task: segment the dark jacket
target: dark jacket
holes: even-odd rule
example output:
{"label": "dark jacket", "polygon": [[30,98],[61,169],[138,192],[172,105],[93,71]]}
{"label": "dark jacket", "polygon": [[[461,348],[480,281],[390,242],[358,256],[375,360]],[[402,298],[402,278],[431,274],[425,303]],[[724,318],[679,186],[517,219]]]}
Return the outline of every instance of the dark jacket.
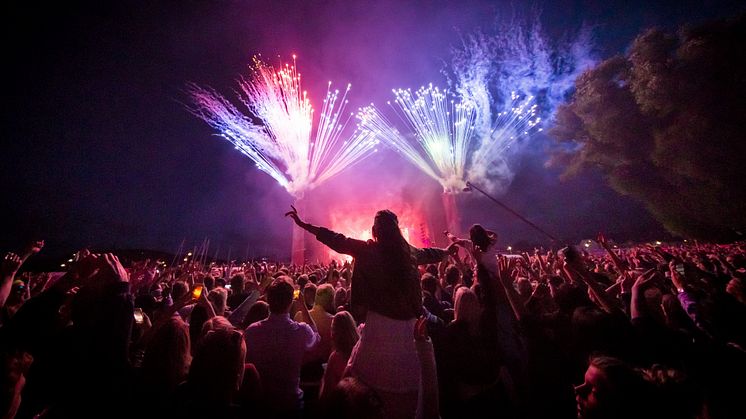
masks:
{"label": "dark jacket", "polygon": [[[411,270],[412,274],[407,277],[390,278],[385,268],[387,261],[377,242],[372,240],[364,241],[350,238],[322,227],[316,237],[319,241],[339,253],[349,255],[356,259],[351,280],[351,295],[350,302],[352,313],[358,322],[363,321],[367,310],[371,310],[390,318],[398,320],[407,320],[418,317],[422,311],[422,296],[419,279],[416,269]],[[417,264],[437,263],[449,255],[445,250],[436,248],[427,248],[421,249],[410,246],[413,262]]]}

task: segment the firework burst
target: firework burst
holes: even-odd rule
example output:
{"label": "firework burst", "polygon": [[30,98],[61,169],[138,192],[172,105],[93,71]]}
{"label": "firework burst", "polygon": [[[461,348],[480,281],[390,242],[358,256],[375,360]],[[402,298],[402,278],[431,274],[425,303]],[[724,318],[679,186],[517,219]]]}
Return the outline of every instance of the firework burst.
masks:
{"label": "firework burst", "polygon": [[358,162],[374,150],[378,141],[371,133],[357,130],[345,140],[344,133],[351,115],[344,112],[350,85],[340,94],[339,90],[332,90],[329,82],[316,128],[313,130],[314,110],[306,92],[301,89],[301,75],[297,70],[293,55],[293,65],[287,64],[277,69],[254,57],[251,78],[239,80],[238,100],[250,111],[248,116],[213,89],[190,85],[188,89],[195,106],[189,110],[218,131],[218,135],[232,143],[236,149],[251,159],[259,169],[268,174],[290,193],[297,198]]}
{"label": "firework burst", "polygon": [[393,148],[423,172],[440,183],[446,192],[455,193],[462,190],[467,180],[479,180],[487,175],[489,165],[519,138],[532,134],[541,120],[536,114],[536,106],[533,102],[533,97],[522,98],[514,93],[511,109],[497,114],[487,130],[478,129],[479,121],[492,120],[488,102],[484,107],[480,102],[467,97],[460,97],[446,90],[442,90],[430,84],[415,91],[398,89],[393,91],[395,98],[393,103],[387,102],[407,129],[407,133],[403,133],[374,105],[360,109],[357,115],[358,131],[379,139]]}

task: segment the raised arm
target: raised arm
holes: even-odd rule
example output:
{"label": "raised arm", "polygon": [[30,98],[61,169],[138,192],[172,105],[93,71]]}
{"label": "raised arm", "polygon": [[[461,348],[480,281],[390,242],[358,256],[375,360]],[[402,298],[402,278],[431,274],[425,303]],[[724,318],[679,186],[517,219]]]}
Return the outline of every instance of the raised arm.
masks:
{"label": "raised arm", "polygon": [[596,240],[599,245],[604,248],[607,253],[610,257],[615,266],[620,273],[625,271],[627,268],[626,263],[622,261],[616,253],[612,250],[607,241],[603,233],[599,233]]}
{"label": "raised arm", "polygon": [[365,241],[349,238],[339,233],[334,232],[326,228],[310,224],[303,221],[299,216],[296,208],[291,206],[292,210],[284,215],[291,217],[296,224],[301,228],[316,236],[317,240],[339,253],[350,255],[354,257],[365,250],[367,244]]}
{"label": "raised arm", "polygon": [[13,279],[16,273],[22,264],[22,260],[15,253],[7,253],[2,261],[0,284],[0,307],[3,307],[11,291]]}

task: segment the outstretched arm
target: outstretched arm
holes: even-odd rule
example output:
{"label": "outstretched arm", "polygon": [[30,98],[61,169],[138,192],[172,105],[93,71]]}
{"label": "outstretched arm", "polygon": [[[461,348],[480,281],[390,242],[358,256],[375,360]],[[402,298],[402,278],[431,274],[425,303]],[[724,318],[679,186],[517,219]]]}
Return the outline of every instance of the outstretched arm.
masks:
{"label": "outstretched arm", "polygon": [[316,226],[305,222],[299,217],[297,210],[293,205],[291,210],[284,215],[291,217],[296,224],[301,228],[316,236],[317,240],[339,253],[350,255],[354,257],[366,248],[366,242],[360,240],[352,239],[323,227]]}
{"label": "outstretched arm", "polygon": [[291,205],[292,210],[285,213],[286,218],[288,216],[292,218],[296,225],[314,235],[318,235],[321,230],[321,228],[308,223],[302,221],[299,216],[296,208]]}

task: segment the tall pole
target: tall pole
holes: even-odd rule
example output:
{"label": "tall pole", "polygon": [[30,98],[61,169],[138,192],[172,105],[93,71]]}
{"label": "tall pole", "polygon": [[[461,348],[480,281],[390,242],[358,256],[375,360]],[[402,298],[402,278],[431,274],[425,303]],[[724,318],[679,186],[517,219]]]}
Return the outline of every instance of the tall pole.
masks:
{"label": "tall pole", "polygon": [[[291,255],[291,263],[299,266],[303,264],[306,256],[305,241],[304,235],[307,232],[292,222],[292,232]],[[305,215],[305,198],[300,198],[296,200],[294,205],[301,214]]]}
{"label": "tall pole", "polygon": [[443,191],[442,198],[446,220],[447,230],[453,234],[458,235],[461,233],[461,220],[456,201],[456,196],[454,192],[448,191]]}
{"label": "tall pole", "polygon": [[498,205],[502,208],[515,216],[533,228],[549,238],[554,242],[559,242],[554,236],[542,229],[532,222],[527,219],[517,212],[496,199],[478,187],[471,183],[466,181],[467,189],[473,189],[479,192]]}

